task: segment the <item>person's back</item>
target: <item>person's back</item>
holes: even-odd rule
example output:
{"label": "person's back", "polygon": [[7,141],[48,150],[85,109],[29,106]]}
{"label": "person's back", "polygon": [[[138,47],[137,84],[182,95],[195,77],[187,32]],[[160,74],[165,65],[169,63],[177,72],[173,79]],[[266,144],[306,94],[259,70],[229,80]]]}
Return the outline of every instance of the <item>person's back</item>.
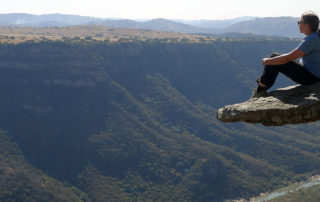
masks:
{"label": "person's back", "polygon": [[308,53],[303,56],[302,57],[302,62],[305,67],[312,73],[320,79],[320,37],[318,33],[316,32],[311,32],[313,33],[306,37],[305,38],[302,43],[298,46],[298,49],[306,53]]}

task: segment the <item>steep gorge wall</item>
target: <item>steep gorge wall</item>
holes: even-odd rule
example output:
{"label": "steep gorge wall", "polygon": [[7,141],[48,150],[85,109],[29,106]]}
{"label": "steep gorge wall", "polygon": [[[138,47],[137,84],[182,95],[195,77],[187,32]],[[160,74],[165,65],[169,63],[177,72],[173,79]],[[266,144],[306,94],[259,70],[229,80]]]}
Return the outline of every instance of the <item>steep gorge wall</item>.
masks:
{"label": "steep gorge wall", "polygon": [[[0,111],[0,128],[6,129],[20,147],[27,160],[40,169],[60,180],[68,182],[84,191],[93,199],[101,199],[115,192],[121,199],[142,200],[178,200],[221,200],[230,197],[248,196],[269,189],[275,184],[281,184],[297,175],[315,171],[319,166],[318,145],[320,141],[318,137],[288,128],[274,130],[242,124],[228,125],[222,124],[215,119],[215,108],[225,103],[238,102],[242,99],[246,99],[248,86],[254,83],[255,72],[251,69],[261,70],[251,60],[254,54],[269,50],[277,43],[279,48],[295,44],[291,41],[276,42],[250,41],[248,42],[219,42],[211,44],[127,43],[110,44],[98,43],[57,43],[49,42],[12,45],[2,44],[0,50]],[[245,51],[252,50],[246,54],[238,54]]]}

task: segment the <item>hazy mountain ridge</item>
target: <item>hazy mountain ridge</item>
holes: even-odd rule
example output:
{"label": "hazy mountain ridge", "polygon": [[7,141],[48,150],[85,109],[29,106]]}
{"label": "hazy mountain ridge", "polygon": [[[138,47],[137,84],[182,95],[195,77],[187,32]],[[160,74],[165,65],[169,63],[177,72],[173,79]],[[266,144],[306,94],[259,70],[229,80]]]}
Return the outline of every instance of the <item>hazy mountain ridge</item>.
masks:
{"label": "hazy mountain ridge", "polygon": [[163,19],[155,19],[143,21],[138,21],[126,19],[103,19],[71,15],[54,14],[42,15],[18,14],[0,14],[0,25],[5,26],[61,26],[84,25],[89,24],[100,25],[110,27],[120,27],[140,29],[146,29],[159,31],[163,31],[187,33],[222,34],[220,33],[247,33],[260,35],[273,36],[292,37],[299,38],[303,37],[298,31],[296,22],[299,18],[287,17],[269,17],[265,18],[243,17],[233,19],[221,20],[206,20],[192,21],[176,20],[178,21]]}
{"label": "hazy mountain ridge", "polygon": [[160,31],[180,32],[183,33],[191,33],[202,32],[203,30],[204,29],[194,27],[190,25],[175,22],[170,20],[162,19],[152,19],[154,20],[149,20],[145,22],[138,22],[131,20],[107,20],[96,22],[91,22],[88,24],[103,25],[101,26],[114,27],[123,27],[139,29],[144,29]]}
{"label": "hazy mountain ridge", "polygon": [[301,38],[304,36],[303,35],[299,33],[299,30],[297,24],[298,18],[288,17],[269,17],[265,18],[257,18],[253,20],[245,21],[240,22],[231,26],[218,31],[219,32],[238,32],[243,33],[262,34],[266,35],[283,36],[290,37]]}
{"label": "hazy mountain ridge", "polygon": [[245,16],[243,17],[238,17],[233,19],[217,20],[175,20],[173,21],[180,22],[186,24],[192,25],[196,27],[206,28],[210,28],[217,29],[224,28],[242,21],[245,21],[252,20],[256,17],[250,16]]}
{"label": "hazy mountain ridge", "polygon": [[0,14],[0,25],[26,26],[67,26],[85,24],[92,21],[96,21],[100,20],[100,19],[92,17],[88,17],[75,15],[53,14],[36,15],[21,13],[14,13],[10,14]]}

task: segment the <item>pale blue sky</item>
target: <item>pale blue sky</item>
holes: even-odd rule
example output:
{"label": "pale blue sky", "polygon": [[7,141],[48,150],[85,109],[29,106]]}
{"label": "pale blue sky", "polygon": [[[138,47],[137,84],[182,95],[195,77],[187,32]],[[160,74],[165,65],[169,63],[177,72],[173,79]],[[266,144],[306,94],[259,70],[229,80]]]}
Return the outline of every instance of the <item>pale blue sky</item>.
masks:
{"label": "pale blue sky", "polygon": [[0,0],[1,4],[0,9],[0,13],[19,13],[42,14],[60,13],[63,14],[72,14],[104,18],[117,18],[140,19],[162,18],[173,19],[227,19],[242,16],[257,16],[261,17],[280,16],[290,16],[299,17],[302,12],[306,10],[313,10],[320,15],[320,0],[230,0],[156,0],[68,0]]}

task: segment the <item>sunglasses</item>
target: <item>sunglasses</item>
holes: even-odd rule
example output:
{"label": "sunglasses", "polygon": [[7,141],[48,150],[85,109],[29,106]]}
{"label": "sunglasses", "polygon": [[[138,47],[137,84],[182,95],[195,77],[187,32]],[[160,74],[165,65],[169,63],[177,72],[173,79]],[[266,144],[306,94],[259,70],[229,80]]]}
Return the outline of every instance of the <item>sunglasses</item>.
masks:
{"label": "sunglasses", "polygon": [[306,24],[308,23],[301,21],[297,21],[298,25],[302,24],[300,23]]}

